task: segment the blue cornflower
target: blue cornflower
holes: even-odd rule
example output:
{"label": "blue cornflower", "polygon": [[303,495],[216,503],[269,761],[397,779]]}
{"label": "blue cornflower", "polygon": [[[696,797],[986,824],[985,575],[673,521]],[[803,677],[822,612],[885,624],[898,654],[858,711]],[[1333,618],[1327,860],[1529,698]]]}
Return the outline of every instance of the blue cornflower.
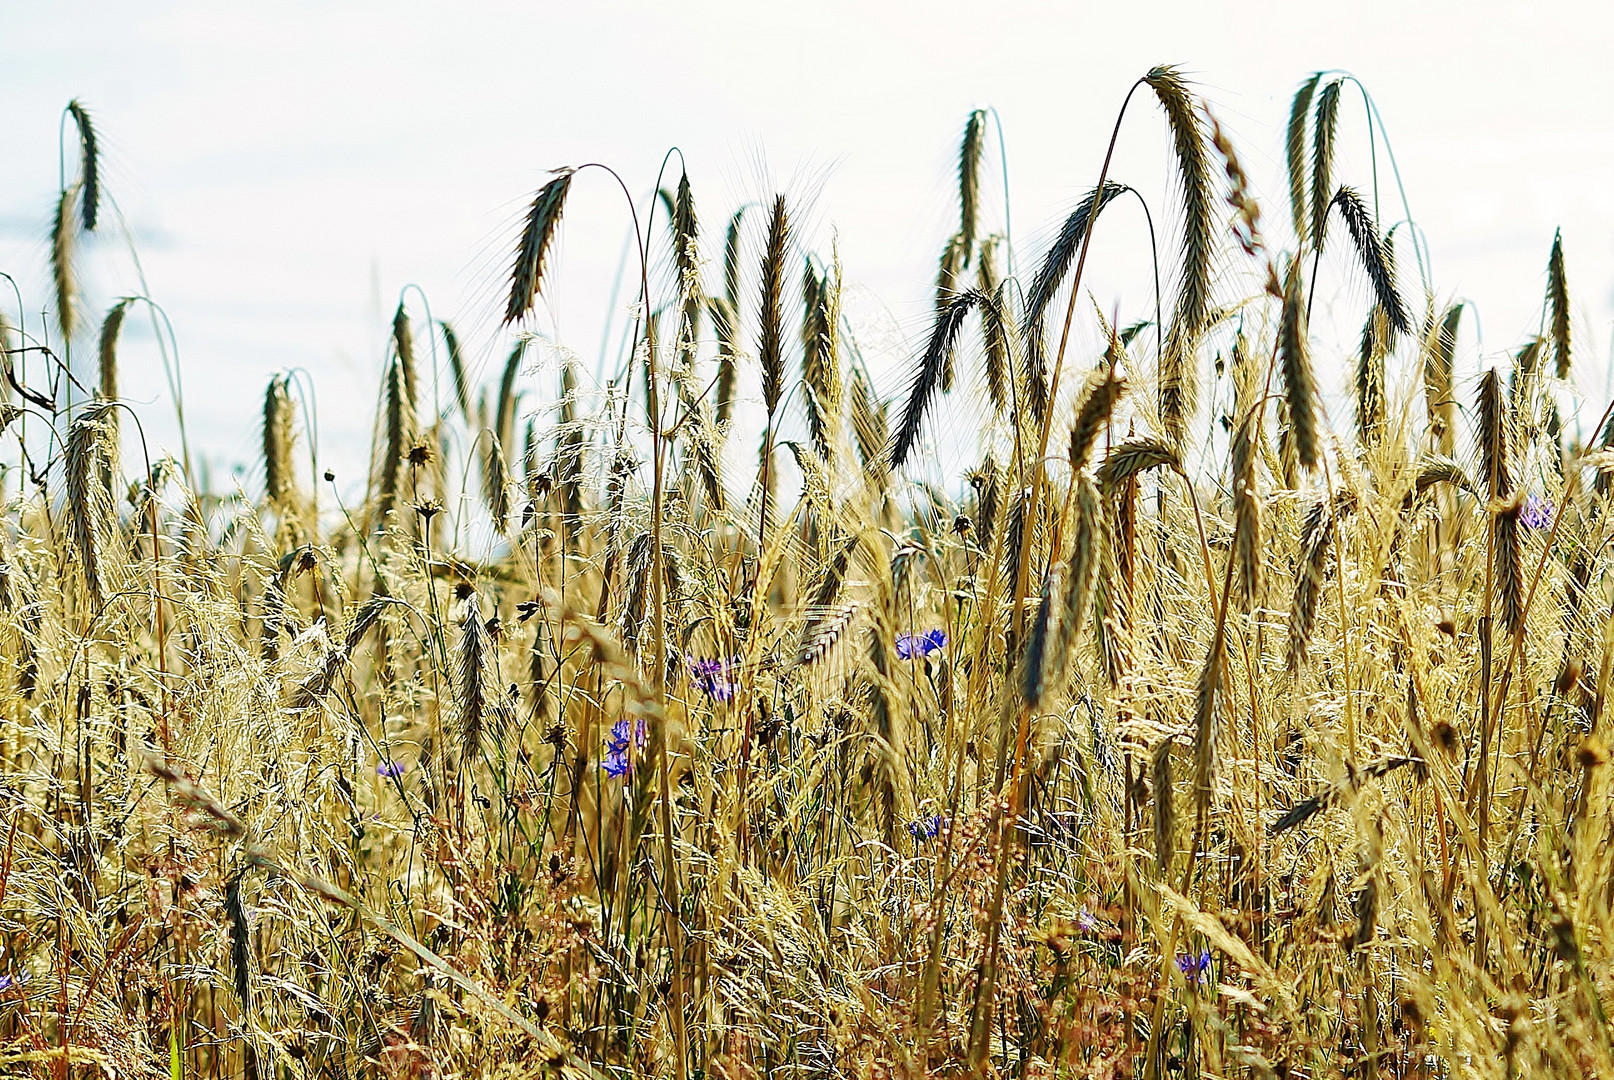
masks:
{"label": "blue cornflower", "polygon": [[1196,954],[1190,953],[1179,954],[1176,958],[1176,965],[1189,984],[1196,984],[1204,982],[1208,974],[1211,962],[1211,956],[1208,950]]}
{"label": "blue cornflower", "polygon": [[718,659],[692,659],[687,662],[691,673],[691,684],[715,700],[727,702],[733,698],[738,688],[734,676],[737,661]]}
{"label": "blue cornflower", "polygon": [[630,749],[644,746],[649,736],[643,718],[633,722],[623,719],[614,722],[606,747],[606,753],[601,762],[601,767],[609,777],[619,778],[628,774],[631,770]]}
{"label": "blue cornflower", "polygon": [[20,990],[24,978],[19,975],[5,974],[0,976],[0,993],[4,993],[11,990],[16,989]]}
{"label": "blue cornflower", "polygon": [[928,657],[931,653],[944,648],[947,642],[946,631],[940,628],[936,628],[917,635],[907,632],[902,633],[896,640],[895,646],[898,657],[903,660],[911,660],[917,657]]}
{"label": "blue cornflower", "polygon": [[926,817],[922,817],[908,824],[907,828],[916,841],[924,842],[936,838],[948,822],[941,814],[934,814]]}
{"label": "blue cornflower", "polygon": [[376,770],[378,776],[388,779],[396,779],[402,776],[408,769],[408,765],[402,761],[392,760],[384,760],[378,763]]}
{"label": "blue cornflower", "polygon": [[1531,494],[1526,497],[1519,516],[1519,521],[1525,528],[1533,530],[1545,530],[1551,528],[1555,513],[1555,506],[1551,501],[1539,495]]}

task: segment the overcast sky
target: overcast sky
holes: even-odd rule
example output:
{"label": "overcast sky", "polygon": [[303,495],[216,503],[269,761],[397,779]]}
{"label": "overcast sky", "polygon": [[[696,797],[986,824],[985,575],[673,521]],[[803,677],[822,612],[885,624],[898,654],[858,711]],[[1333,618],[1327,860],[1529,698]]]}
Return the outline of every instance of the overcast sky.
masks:
{"label": "overcast sky", "polygon": [[[1552,233],[1562,227],[1575,309],[1580,386],[1602,396],[1614,291],[1614,85],[1608,5],[1590,3],[1118,4],[816,2],[574,3],[271,2],[9,3],[0,4],[0,268],[16,276],[33,313],[49,305],[45,241],[57,183],[60,109],[75,96],[89,105],[103,135],[107,185],[133,232],[152,294],[172,317],[181,350],[193,440],[218,464],[255,462],[260,391],[274,369],[301,366],[314,377],[326,456],[351,476],[364,458],[390,314],[405,284],[421,286],[435,316],[458,323],[485,380],[495,378],[505,347],[494,327],[510,249],[526,202],[555,166],[611,163],[639,196],[650,190],[667,147],[682,148],[715,263],[720,224],[736,205],[784,191],[798,209],[804,244],[826,254],[835,238],[874,353],[897,360],[923,337],[937,256],[956,218],[953,172],[958,135],[969,109],[992,105],[1003,121],[1016,248],[1023,268],[1096,173],[1116,110],[1130,83],[1155,63],[1181,64],[1234,135],[1261,192],[1275,245],[1289,241],[1280,163],[1285,115],[1293,89],[1313,69],[1347,68],[1372,92],[1432,260],[1437,294],[1473,301],[1491,359],[1536,330]],[[574,185],[543,329],[595,366],[607,316],[619,317],[630,296],[609,302],[627,228],[623,201],[598,174]],[[1130,322],[1152,311],[1138,222],[1122,215],[1096,246],[1088,281],[1099,304]],[[1175,226],[1169,145],[1157,110],[1146,101],[1124,131],[1115,175],[1144,191],[1163,231]],[[126,260],[106,238],[84,256],[93,309],[136,289]],[[1372,163],[1360,101],[1344,99],[1339,179],[1369,189]],[[122,376],[126,395],[166,405],[156,354],[133,323]],[[1360,284],[1341,277],[1326,294],[1360,322]],[[1377,150],[1385,224],[1400,216],[1382,144]],[[988,188],[987,227],[1004,227],[1002,182]],[[540,358],[526,380],[535,397],[554,385]],[[170,442],[166,407],[152,407],[148,426]],[[1467,342],[1469,375],[1483,359]]]}

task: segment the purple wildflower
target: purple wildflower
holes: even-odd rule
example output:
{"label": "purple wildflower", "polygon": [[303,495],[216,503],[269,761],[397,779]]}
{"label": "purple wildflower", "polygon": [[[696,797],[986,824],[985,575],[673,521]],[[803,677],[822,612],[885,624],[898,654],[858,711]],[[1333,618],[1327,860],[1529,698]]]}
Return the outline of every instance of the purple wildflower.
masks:
{"label": "purple wildflower", "polygon": [[918,657],[927,657],[932,653],[945,647],[947,640],[946,631],[940,628],[936,628],[917,635],[905,631],[897,639],[895,645],[897,656],[903,660],[912,660]]}
{"label": "purple wildflower", "polygon": [[1092,933],[1097,927],[1097,922],[1090,910],[1084,905],[1080,910],[1077,919],[1077,925],[1080,931],[1084,933]]}
{"label": "purple wildflower", "polygon": [[1533,530],[1545,530],[1551,528],[1555,513],[1555,506],[1551,501],[1539,495],[1531,494],[1526,497],[1518,520],[1525,528]]}
{"label": "purple wildflower", "polygon": [[1204,982],[1208,974],[1211,962],[1211,956],[1207,949],[1197,954],[1189,953],[1179,954],[1176,958],[1176,965],[1188,983],[1192,985]]}
{"label": "purple wildflower", "polygon": [[23,976],[8,974],[0,975],[0,993],[4,993],[11,990],[16,989],[20,990],[23,980]]}
{"label": "purple wildflower", "polygon": [[408,767],[406,763],[396,760],[384,760],[378,763],[376,770],[378,776],[388,779],[396,779],[400,777],[407,771]]}
{"label": "purple wildflower", "polygon": [[936,838],[948,823],[939,813],[925,817],[922,817],[908,824],[907,828],[916,841],[924,842]]}
{"label": "purple wildflower", "polygon": [[609,777],[620,778],[631,772],[630,749],[643,747],[649,738],[644,719],[631,722],[625,718],[613,724],[606,748],[606,753],[601,762],[601,767]]}
{"label": "purple wildflower", "polygon": [[715,700],[726,702],[733,698],[738,688],[734,676],[734,671],[737,661],[718,659],[693,659],[688,661],[691,674],[691,684]]}

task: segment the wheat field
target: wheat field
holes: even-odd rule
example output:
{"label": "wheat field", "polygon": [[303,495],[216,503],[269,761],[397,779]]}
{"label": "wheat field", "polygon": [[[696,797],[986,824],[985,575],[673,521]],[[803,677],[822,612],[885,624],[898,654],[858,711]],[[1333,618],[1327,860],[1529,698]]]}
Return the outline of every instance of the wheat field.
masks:
{"label": "wheat field", "polygon": [[[1540,335],[1464,371],[1465,307],[1439,292],[1414,229],[1381,225],[1380,177],[1338,175],[1335,137],[1353,80],[1323,72],[1300,84],[1287,133],[1288,206],[1262,208],[1217,117],[1172,67],[1139,78],[1115,124],[1163,121],[1175,170],[1159,224],[1156,317],[1122,327],[1090,301],[1089,242],[1125,185],[1106,168],[1042,250],[1013,253],[983,181],[993,116],[967,116],[958,153],[957,227],[937,261],[934,320],[899,384],[869,368],[843,304],[839,257],[803,246],[785,195],[702,218],[689,180],[563,168],[531,199],[503,288],[499,377],[476,386],[458,333],[402,301],[392,322],[364,498],[343,500],[312,448],[306,379],[283,371],[263,391],[261,472],[230,491],[211,490],[190,454],[148,448],[116,377],[124,321],[163,318],[142,289],[93,306],[79,282],[87,234],[110,230],[93,118],[75,102],[66,110],[69,164],[50,234],[53,296],[3,298],[5,483],[0,549],[0,1072],[33,1077],[919,1077],[1614,1076],[1610,779],[1601,719],[1614,651],[1613,404],[1579,402],[1563,241],[1549,238]],[[539,386],[525,364],[569,192],[578,184],[619,185],[637,238],[632,346],[602,381],[571,360]],[[1361,340],[1321,343],[1307,329],[1319,285],[1345,288]],[[957,476],[926,471],[939,434],[973,457]]]}

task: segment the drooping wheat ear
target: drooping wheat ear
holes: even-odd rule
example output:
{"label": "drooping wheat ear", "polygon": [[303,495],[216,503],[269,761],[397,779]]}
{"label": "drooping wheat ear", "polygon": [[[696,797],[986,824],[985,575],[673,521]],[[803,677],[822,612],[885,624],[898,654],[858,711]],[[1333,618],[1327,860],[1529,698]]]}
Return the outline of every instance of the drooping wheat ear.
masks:
{"label": "drooping wheat ear", "polygon": [[958,170],[960,213],[959,236],[962,242],[963,262],[967,264],[974,250],[977,237],[980,175],[987,116],[985,110],[973,110],[966,123],[960,147]]}
{"label": "drooping wheat ear", "polygon": [[538,192],[530,208],[525,226],[517,245],[511,272],[511,289],[502,322],[505,326],[524,317],[531,309],[542,288],[546,259],[559,224],[573,173],[572,169],[564,169]]}
{"label": "drooping wheat ear", "polygon": [[1178,291],[1169,335],[1160,359],[1160,420],[1170,440],[1180,445],[1194,413],[1197,397],[1196,347],[1206,324],[1210,294],[1210,268],[1214,220],[1210,160],[1197,111],[1180,73],[1169,67],[1156,67],[1145,77],[1165,112],[1172,132],[1184,205],[1184,221]]}
{"label": "drooping wheat ear", "polygon": [[486,654],[489,642],[481,615],[477,594],[473,590],[465,599],[460,654],[460,701],[459,734],[461,759],[467,763],[474,762],[481,754],[490,706],[487,683]]}
{"label": "drooping wheat ear", "polygon": [[1412,491],[1408,493],[1403,505],[1409,508],[1417,498],[1422,497],[1434,483],[1448,483],[1478,498],[1483,497],[1478,489],[1459,463],[1449,457],[1437,456],[1420,457]]}
{"label": "drooping wheat ear", "polygon": [[850,558],[858,543],[857,537],[853,535],[836,545],[835,553],[823,567],[809,594],[808,616],[804,624],[797,652],[797,663],[804,665],[815,663],[840,639],[856,611],[856,605],[837,606],[845,580]]}
{"label": "drooping wheat ear", "polygon": [[1154,805],[1154,836],[1157,873],[1163,877],[1170,871],[1175,855],[1176,818],[1171,759],[1172,739],[1165,739],[1153,753],[1151,785]]}
{"label": "drooping wheat ear", "polygon": [[1258,407],[1246,413],[1234,430],[1230,451],[1232,474],[1235,542],[1233,547],[1234,569],[1233,582],[1239,597],[1246,609],[1257,604],[1260,592],[1261,560],[1262,547],[1260,502],[1256,489],[1257,444],[1261,411]]}
{"label": "drooping wheat ear", "polygon": [[890,461],[894,468],[902,467],[917,442],[925,412],[934,399],[941,386],[944,370],[950,359],[965,318],[971,308],[983,299],[982,294],[972,290],[954,297],[938,313],[925,351],[922,355],[891,448]]}
{"label": "drooping wheat ear", "polygon": [[411,409],[419,409],[417,364],[411,322],[404,304],[400,300],[392,322],[392,343],[403,372],[405,389]]}
{"label": "drooping wheat ear", "polygon": [[1289,673],[1297,673],[1307,660],[1310,640],[1314,628],[1328,555],[1339,519],[1354,508],[1354,500],[1347,492],[1338,492],[1332,502],[1324,498],[1309,507],[1301,530],[1302,560],[1296,576],[1294,596],[1290,617],[1290,630],[1286,660]]}
{"label": "drooping wheat ear", "polygon": [[1160,440],[1146,437],[1128,439],[1111,447],[1097,473],[1099,487],[1106,498],[1110,498],[1120,485],[1154,468],[1165,467],[1180,472],[1180,460],[1176,449]]}
{"label": "drooping wheat ear", "polygon": [[1309,214],[1305,165],[1305,150],[1307,123],[1313,96],[1323,74],[1318,71],[1299,87],[1292,101],[1287,130],[1287,164],[1292,220],[1299,250],[1306,250],[1309,225]]}
{"label": "drooping wheat ear", "polygon": [[79,101],[75,99],[69,103],[68,109],[74,121],[80,141],[81,155],[79,176],[81,192],[80,218],[82,227],[86,232],[94,232],[97,227],[101,188],[99,176],[99,155],[95,130],[89,114]]}
{"label": "drooping wheat ear", "polygon": [[1317,395],[1309,355],[1309,346],[1300,256],[1296,254],[1290,261],[1285,281],[1279,348],[1284,397],[1289,424],[1289,435],[1298,463],[1308,469],[1317,466],[1320,455],[1316,413]]}
{"label": "drooping wheat ear", "polygon": [[1357,192],[1348,186],[1341,186],[1334,195],[1331,205],[1337,208],[1347,227],[1360,261],[1373,287],[1377,303],[1383,310],[1391,332],[1398,335],[1411,332],[1411,323],[1396,287],[1393,250],[1387,240],[1379,235],[1371,214]]}
{"label": "drooping wheat ear", "polygon": [[293,409],[289,391],[290,380],[288,375],[282,372],[272,376],[265,392],[262,422],[262,442],[265,465],[266,499],[271,506],[282,509],[290,499],[295,489],[294,469],[292,465],[293,445]]}
{"label": "drooping wheat ear", "polygon": [[1006,293],[996,268],[996,248],[998,239],[995,234],[981,241],[977,265],[977,291],[987,298],[981,305],[980,313],[984,348],[984,370],[989,400],[996,415],[1002,415],[1008,404],[1008,388],[1013,375],[1011,367],[1011,326],[1006,307]]}
{"label": "drooping wheat ear", "polygon": [[511,511],[510,488],[510,472],[502,441],[495,432],[487,431],[482,474],[485,502],[496,531],[502,535],[508,533]]}
{"label": "drooping wheat ear", "polygon": [[386,426],[378,486],[377,527],[384,527],[386,518],[395,506],[401,473],[414,426],[414,413],[409,401],[402,364],[395,356],[389,365],[385,398]]}
{"label": "drooping wheat ear", "polygon": [[776,195],[770,222],[767,245],[762,266],[759,354],[762,377],[763,400],[769,419],[775,415],[783,391],[785,362],[782,335],[783,313],[784,266],[789,236],[789,223],[784,195]]}
{"label": "drooping wheat ear", "polygon": [[1451,305],[1444,314],[1434,335],[1424,344],[1424,383],[1427,419],[1434,446],[1440,453],[1450,455],[1453,449],[1455,430],[1455,397],[1453,385],[1454,356],[1463,303],[1459,301]]}
{"label": "drooping wheat ear", "polygon": [[132,299],[124,298],[110,309],[102,324],[99,342],[99,396],[104,400],[115,400],[118,396],[118,379],[117,348],[121,327]]}
{"label": "drooping wheat ear", "polygon": [[802,328],[803,350],[803,378],[806,388],[806,408],[809,431],[818,454],[827,463],[833,462],[835,445],[839,436],[841,410],[842,384],[838,351],[838,331],[841,282],[838,262],[820,279],[809,260],[804,267],[803,288],[804,317]]}
{"label": "drooping wheat ear", "polygon": [[850,603],[828,609],[805,626],[797,652],[797,663],[802,667],[811,667],[819,664],[846,638],[861,609],[856,603]]}
{"label": "drooping wheat ear", "polygon": [[1125,185],[1107,180],[1103,188],[1088,192],[1066,218],[1038,268],[1026,297],[1021,322],[1021,336],[1029,357],[1034,357],[1039,369],[1045,368],[1047,311],[1073,265],[1088,231],[1106,206],[1129,188]]}
{"label": "drooping wheat ear", "polygon": [[113,526],[113,506],[107,480],[113,470],[112,429],[106,418],[113,405],[107,402],[94,402],[85,408],[70,428],[67,449],[66,492],[70,530],[83,574],[87,592],[94,608],[100,610],[104,598],[103,583],[108,555],[107,541]]}
{"label": "drooping wheat ear", "polygon": [[1020,686],[1022,699],[1028,709],[1035,710],[1041,702],[1047,682],[1046,678],[1050,648],[1050,637],[1058,638],[1058,625],[1050,626],[1050,622],[1058,618],[1055,609],[1059,602],[1060,588],[1063,568],[1056,566],[1043,579],[1037,612],[1029,631],[1025,650],[1022,657]]}
{"label": "drooping wheat ear", "polygon": [[1125,382],[1115,374],[1114,369],[1107,369],[1090,377],[1082,393],[1075,422],[1072,427],[1068,454],[1072,469],[1079,472],[1084,469],[1089,455],[1125,388]]}
{"label": "drooping wheat ear", "polygon": [[456,400],[461,412],[462,417],[468,426],[471,422],[471,389],[460,340],[451,325],[445,321],[439,321],[439,327],[442,333],[450,364]]}
{"label": "drooping wheat ear", "polygon": [[1051,687],[1057,692],[1062,682],[1071,651],[1091,603],[1102,557],[1101,547],[1105,513],[1096,484],[1085,474],[1078,477],[1076,492],[1076,514],[1071,554],[1068,560],[1062,608],[1059,614],[1057,639],[1052,649],[1049,678]]}
{"label": "drooping wheat ear", "polygon": [[71,340],[77,328],[77,282],[74,268],[75,248],[75,230],[73,214],[74,201],[77,195],[77,185],[71,185],[60,193],[51,232],[53,282],[56,296],[57,322],[64,340]]}
{"label": "drooping wheat ear", "polygon": [[1567,281],[1561,238],[1561,230],[1557,230],[1549,258],[1547,295],[1552,342],[1554,353],[1556,375],[1559,380],[1567,379],[1571,368],[1571,321]]}
{"label": "drooping wheat ear", "polygon": [[517,342],[508,358],[502,374],[497,401],[494,430],[502,445],[508,445],[513,437],[516,406],[515,383],[529,338],[524,337]]}
{"label": "drooping wheat ear", "polygon": [[1312,178],[1311,189],[1311,239],[1314,251],[1321,252],[1325,244],[1327,215],[1330,203],[1325,201],[1327,193],[1333,190],[1332,181],[1334,150],[1340,92],[1343,80],[1336,79],[1325,85],[1317,100],[1313,124]]}
{"label": "drooping wheat ear", "polygon": [[1385,357],[1392,341],[1393,330],[1383,305],[1375,303],[1363,326],[1356,367],[1356,416],[1359,442],[1365,448],[1378,442],[1383,432],[1385,420]]}
{"label": "drooping wheat ear", "polygon": [[876,469],[890,440],[886,407],[876,396],[865,370],[860,366],[853,366],[851,385],[850,418],[860,460],[866,470]]}

